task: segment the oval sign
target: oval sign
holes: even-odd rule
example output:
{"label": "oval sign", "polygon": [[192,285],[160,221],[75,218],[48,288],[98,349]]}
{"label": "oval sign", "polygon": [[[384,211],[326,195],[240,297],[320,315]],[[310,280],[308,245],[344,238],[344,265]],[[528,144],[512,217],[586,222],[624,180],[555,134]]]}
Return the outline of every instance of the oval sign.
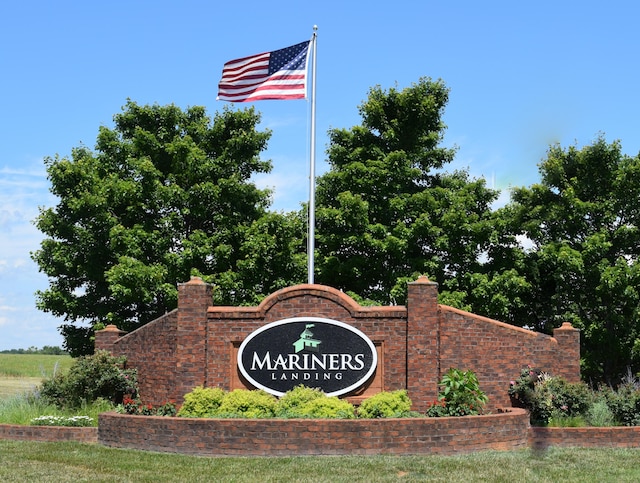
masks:
{"label": "oval sign", "polygon": [[330,319],[311,317],[298,317],[277,321],[266,325],[250,334],[242,343],[238,352],[237,361],[240,372],[252,385],[274,395],[279,396],[299,385],[321,389],[327,396],[339,396],[355,390],[369,380],[377,368],[377,352],[371,340],[361,331],[342,322]]}

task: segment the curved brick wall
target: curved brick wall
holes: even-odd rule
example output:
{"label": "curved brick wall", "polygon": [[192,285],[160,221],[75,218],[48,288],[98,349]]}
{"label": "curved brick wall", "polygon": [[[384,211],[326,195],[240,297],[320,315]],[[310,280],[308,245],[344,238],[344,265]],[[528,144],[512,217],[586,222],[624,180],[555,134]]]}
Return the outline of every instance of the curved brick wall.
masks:
{"label": "curved brick wall", "polygon": [[250,456],[396,454],[454,454],[493,449],[498,450],[511,450],[528,447],[529,417],[524,410],[514,408],[506,413],[466,417],[383,419],[370,420],[249,419],[206,419],[136,416],[105,412],[99,416],[98,442],[108,446],[208,456]]}

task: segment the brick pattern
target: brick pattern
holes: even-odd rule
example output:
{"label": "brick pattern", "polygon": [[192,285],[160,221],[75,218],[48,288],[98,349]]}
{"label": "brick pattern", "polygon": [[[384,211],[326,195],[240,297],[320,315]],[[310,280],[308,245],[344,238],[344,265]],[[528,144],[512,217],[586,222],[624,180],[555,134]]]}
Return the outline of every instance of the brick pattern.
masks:
{"label": "brick pattern", "polygon": [[633,427],[581,427],[577,428],[535,427],[530,428],[529,444],[532,448],[539,449],[544,449],[550,447],[618,448],[636,448],[640,447],[640,427],[635,426]]}
{"label": "brick pattern", "polygon": [[158,405],[171,401],[181,404],[183,396],[199,385],[232,389],[243,383],[238,371],[235,356],[238,346],[251,332],[268,323],[292,317],[313,316],[339,320],[360,329],[378,346],[381,356],[374,387],[386,390],[407,389],[417,411],[422,411],[437,398],[439,380],[449,368],[474,371],[489,398],[488,411],[509,406],[508,388],[510,381],[517,378],[523,366],[530,365],[564,377],[570,381],[579,381],[579,332],[567,323],[554,331],[554,336],[537,333],[446,306],[438,304],[438,285],[421,276],[417,281],[409,284],[407,307],[362,307],[345,294],[331,287],[307,284],[282,289],[270,295],[258,307],[212,307],[212,287],[197,278],[178,286],[179,301],[177,310],[125,336],[114,326],[96,334],[96,347],[127,356],[129,366],[138,368],[143,402]]}
{"label": "brick pattern", "polygon": [[127,367],[136,368],[138,373],[139,391],[142,399],[153,404],[163,404],[169,401],[177,402],[174,385],[176,378],[176,332],[178,311],[175,310],[144,326],[142,330],[137,330],[122,337],[116,341],[109,347],[104,344],[104,339],[100,337],[103,331],[96,332],[96,348],[103,348],[109,350],[116,356],[125,355],[127,359]]}
{"label": "brick pattern", "polygon": [[565,326],[567,337],[557,338],[523,329],[446,306],[440,306],[440,369],[437,380],[450,368],[458,368],[464,370],[473,370],[477,376],[482,390],[489,396],[492,407],[511,406],[507,390],[510,381],[516,379],[523,366],[530,365],[564,377],[573,382],[580,381],[579,364],[579,331]]}
{"label": "brick pattern", "polygon": [[357,420],[271,419],[254,420],[236,419],[203,419],[133,416],[111,413],[100,414],[98,440],[103,445],[124,448],[132,448],[163,452],[175,452],[194,455],[215,456],[343,455],[406,454],[461,454],[484,450],[514,450],[528,447],[528,415],[524,410],[514,409],[509,413],[472,417]]}
{"label": "brick pattern", "polygon": [[40,426],[32,426],[16,425],[0,424],[0,440],[33,441],[50,442],[69,441],[85,443],[97,443],[98,439],[98,428],[94,427],[62,427]]}

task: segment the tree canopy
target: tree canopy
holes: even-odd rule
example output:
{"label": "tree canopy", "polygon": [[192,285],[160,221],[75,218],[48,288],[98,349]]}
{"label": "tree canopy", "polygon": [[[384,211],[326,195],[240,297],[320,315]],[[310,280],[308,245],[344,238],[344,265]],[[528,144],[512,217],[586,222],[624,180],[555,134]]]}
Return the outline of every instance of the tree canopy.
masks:
{"label": "tree canopy", "polygon": [[329,133],[328,161],[331,169],[318,180],[317,200],[319,271],[319,281],[383,303],[404,303],[406,282],[419,274],[427,274],[440,283],[477,268],[480,252],[486,249],[492,230],[490,205],[497,197],[497,192],[487,188],[483,180],[471,180],[465,170],[446,174],[441,168],[454,159],[454,150],[440,146],[446,128],[441,118],[448,99],[448,90],[442,82],[425,78],[403,90],[392,88],[386,91],[377,86],[370,90],[368,98],[359,108],[363,124],[347,129],[333,129]]}
{"label": "tree canopy", "polygon": [[519,323],[546,332],[567,320],[582,331],[583,377],[615,383],[629,369],[640,371],[640,156],[632,157],[622,154],[620,142],[607,143],[602,135],[591,144],[580,149],[574,146],[565,149],[558,145],[551,146],[544,161],[540,165],[541,182],[530,187],[516,188],[512,194],[512,201],[502,212],[513,234],[525,237],[531,247],[521,253],[525,263],[517,269],[527,280],[530,290],[519,312]]}
{"label": "tree canopy", "polygon": [[[100,127],[94,151],[82,146],[73,149],[70,158],[51,157],[45,160],[52,193],[60,199],[57,206],[41,210],[35,224],[46,237],[32,256],[49,279],[49,288],[36,294],[38,308],[64,318],[66,324],[61,327],[67,349],[74,355],[92,352],[89,336],[94,328],[111,322],[128,331],[140,326],[175,308],[177,303],[177,283],[186,281],[193,273],[219,277],[222,285],[229,281],[239,264],[251,264],[261,254],[275,258],[272,247],[262,245],[248,234],[262,234],[270,241],[271,234],[292,225],[284,217],[267,213],[270,192],[258,189],[250,180],[252,174],[271,170],[270,162],[261,160],[259,155],[264,149],[271,133],[256,130],[260,117],[253,109],[234,111],[226,109],[211,120],[201,106],[182,110],[175,106],[142,106],[130,101],[114,119],[115,128]],[[294,262],[289,261],[273,279],[277,282]],[[263,290],[271,290],[269,277],[259,283]],[[245,285],[235,283],[236,290]],[[243,301],[241,294],[233,300]]]}
{"label": "tree canopy", "polygon": [[[330,129],[327,156],[330,170],[317,179],[316,280],[373,303],[405,303],[406,283],[423,273],[440,285],[440,302],[510,323],[548,333],[566,320],[581,330],[583,376],[594,381],[616,382],[629,369],[640,371],[640,158],[622,154],[620,142],[607,143],[602,135],[584,148],[551,146],[540,166],[540,183],[511,190],[511,202],[497,210],[491,208],[499,193],[463,170],[446,171],[456,151],[442,146],[445,128],[442,117],[450,93],[443,82],[424,78],[404,89],[373,87],[359,108],[362,123],[353,127]],[[60,199],[56,206],[41,210],[35,224],[46,237],[32,257],[49,279],[49,288],[36,294],[38,308],[64,318],[65,347],[73,356],[92,352],[91,332],[109,322],[130,331],[177,307],[177,284],[196,274],[215,284],[215,302],[225,304],[255,304],[274,290],[306,280],[306,215],[302,212],[269,212],[270,194],[251,183],[252,174],[270,171],[271,163],[260,158],[271,133],[257,130],[259,115],[252,109],[234,111],[226,109],[209,118],[202,107],[142,106],[130,101],[114,119],[114,128],[100,127],[95,148],[75,147],[68,158],[52,157],[45,160],[52,193]]]}

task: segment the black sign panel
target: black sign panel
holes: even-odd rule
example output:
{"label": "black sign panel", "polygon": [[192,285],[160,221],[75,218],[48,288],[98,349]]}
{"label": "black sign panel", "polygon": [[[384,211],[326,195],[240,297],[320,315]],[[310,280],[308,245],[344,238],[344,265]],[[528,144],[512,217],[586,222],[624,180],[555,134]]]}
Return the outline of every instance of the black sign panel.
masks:
{"label": "black sign panel", "polygon": [[298,385],[318,388],[330,396],[338,396],[354,390],[369,380],[377,367],[377,352],[371,340],[360,331],[342,322],[329,319],[313,317],[301,317],[282,320],[266,325],[249,335],[241,345],[238,354],[238,366],[241,373],[251,384],[272,394],[279,396]]}

